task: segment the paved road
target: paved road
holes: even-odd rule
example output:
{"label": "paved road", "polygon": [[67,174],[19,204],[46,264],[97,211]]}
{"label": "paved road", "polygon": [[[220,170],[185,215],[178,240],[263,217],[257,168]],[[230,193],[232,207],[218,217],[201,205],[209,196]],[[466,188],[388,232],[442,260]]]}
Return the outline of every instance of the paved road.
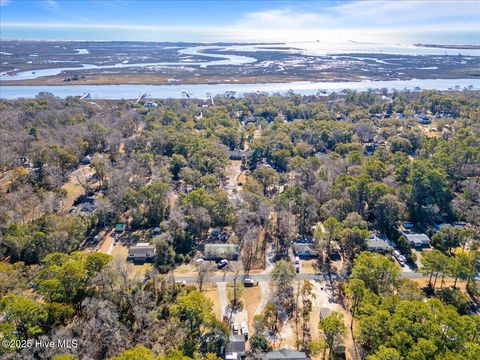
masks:
{"label": "paved road", "polygon": [[[297,280],[309,280],[324,281],[328,279],[324,274],[297,274]],[[209,280],[216,283],[221,282],[228,282],[233,281],[233,276],[228,274],[223,275],[216,275],[212,276]],[[419,272],[402,272],[399,274],[403,277],[412,279],[415,278],[429,278]],[[254,280],[259,282],[270,281],[270,275],[266,274],[256,274],[251,276]],[[196,276],[175,276],[175,280],[179,280],[186,281],[186,283],[196,283]],[[341,277],[332,273],[332,279],[340,278]]]}

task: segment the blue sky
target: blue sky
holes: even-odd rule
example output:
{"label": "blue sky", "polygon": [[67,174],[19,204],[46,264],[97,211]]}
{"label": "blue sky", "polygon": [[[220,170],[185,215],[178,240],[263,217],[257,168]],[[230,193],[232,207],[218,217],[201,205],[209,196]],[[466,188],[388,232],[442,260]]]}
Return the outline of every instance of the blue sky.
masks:
{"label": "blue sky", "polygon": [[0,38],[5,39],[73,40],[120,40],[212,42],[221,41],[241,42],[298,41],[342,41],[349,40],[383,42],[387,41],[408,42],[461,43],[480,44],[480,0],[470,1],[415,1],[411,0],[341,1],[207,1],[75,0],[0,0]]}

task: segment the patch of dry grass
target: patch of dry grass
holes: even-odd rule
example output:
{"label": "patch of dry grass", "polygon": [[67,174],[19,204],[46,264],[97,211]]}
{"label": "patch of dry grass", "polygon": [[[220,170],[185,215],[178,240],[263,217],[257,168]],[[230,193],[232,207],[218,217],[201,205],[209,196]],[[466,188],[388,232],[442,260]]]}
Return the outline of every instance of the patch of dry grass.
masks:
{"label": "patch of dry grass", "polygon": [[217,320],[222,321],[221,314],[221,312],[219,300],[218,291],[216,287],[212,288],[209,288],[203,291],[204,296],[212,301],[213,305],[213,309]]}

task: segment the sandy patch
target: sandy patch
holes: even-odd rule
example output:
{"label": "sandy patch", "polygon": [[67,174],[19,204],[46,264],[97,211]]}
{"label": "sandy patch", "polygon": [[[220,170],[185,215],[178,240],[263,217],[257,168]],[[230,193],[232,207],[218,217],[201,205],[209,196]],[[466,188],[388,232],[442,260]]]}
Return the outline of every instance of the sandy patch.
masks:
{"label": "sandy patch", "polygon": [[220,308],[220,312],[222,317],[226,314],[226,310],[228,303],[227,291],[226,286],[226,282],[217,282],[218,300],[218,301]]}
{"label": "sandy patch", "polygon": [[[440,275],[437,279],[436,285],[435,287],[436,291],[440,290],[441,286],[444,288],[453,287],[454,281],[454,279],[450,278],[445,278],[443,282],[443,286],[442,286],[442,281]],[[427,286],[429,282],[429,278],[428,276],[424,278],[416,278],[410,279],[413,281],[417,283],[422,288]],[[462,292],[466,294],[466,282],[465,282],[458,280],[456,284],[456,288],[461,290]],[[432,285],[434,282],[435,278],[433,275],[432,280]]]}
{"label": "sandy patch", "polygon": [[216,288],[211,288],[213,289],[208,289],[203,291],[203,295],[207,298],[211,300],[213,304],[213,310],[215,314],[216,319],[220,321],[222,321],[221,306],[220,308],[219,297],[218,292]]}
{"label": "sandy patch", "polygon": [[187,264],[182,264],[175,268],[174,273],[174,275],[183,276],[197,276],[197,274],[196,267],[191,263]]}
{"label": "sandy patch", "polygon": [[247,320],[248,326],[251,332],[253,332],[253,321],[254,317],[257,313],[257,309],[259,309],[262,302],[262,292],[260,286],[253,286],[255,287],[245,288],[241,297],[243,304],[244,309],[246,309],[247,313]]}
{"label": "sandy patch", "polygon": [[311,259],[309,260],[300,260],[301,265],[300,270],[301,273],[308,274],[314,274],[318,273],[317,264],[318,261],[315,259]]}

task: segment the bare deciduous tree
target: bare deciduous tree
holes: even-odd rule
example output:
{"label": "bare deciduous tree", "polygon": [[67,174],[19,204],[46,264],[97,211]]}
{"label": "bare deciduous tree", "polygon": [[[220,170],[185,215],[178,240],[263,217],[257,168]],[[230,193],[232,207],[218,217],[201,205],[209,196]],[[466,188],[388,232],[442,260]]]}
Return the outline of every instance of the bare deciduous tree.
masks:
{"label": "bare deciduous tree", "polygon": [[197,275],[196,280],[198,287],[200,291],[203,291],[203,287],[207,281],[208,281],[212,274],[214,270],[213,265],[208,262],[201,262],[196,265],[197,271]]}

